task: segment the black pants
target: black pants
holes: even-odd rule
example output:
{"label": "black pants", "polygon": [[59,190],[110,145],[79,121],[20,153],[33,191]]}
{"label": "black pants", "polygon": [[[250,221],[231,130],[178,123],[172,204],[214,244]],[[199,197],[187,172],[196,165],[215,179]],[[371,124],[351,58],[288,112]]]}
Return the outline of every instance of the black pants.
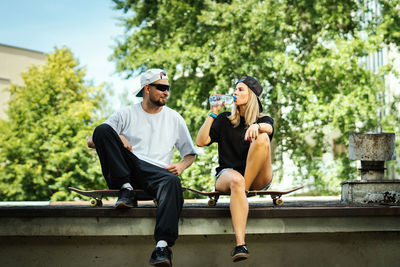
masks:
{"label": "black pants", "polygon": [[112,127],[106,124],[102,124],[95,128],[93,135],[93,141],[95,144],[97,153],[99,157],[103,174],[110,189],[120,189],[123,184],[129,182],[135,188],[140,188],[144,190],[158,201],[156,224],[154,235],[156,241],[163,240],[167,241],[169,246],[173,245],[178,236],[178,223],[183,204],[183,195],[180,180],[177,176],[162,168],[141,160],[124,147],[122,142],[117,134]]}

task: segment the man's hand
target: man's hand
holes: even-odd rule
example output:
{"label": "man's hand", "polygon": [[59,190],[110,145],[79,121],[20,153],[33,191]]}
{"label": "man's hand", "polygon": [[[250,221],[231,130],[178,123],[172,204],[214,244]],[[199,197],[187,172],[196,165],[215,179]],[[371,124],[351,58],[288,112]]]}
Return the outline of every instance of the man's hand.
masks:
{"label": "man's hand", "polygon": [[166,170],[167,170],[172,173],[176,175],[177,176],[178,176],[183,172],[184,168],[183,164],[181,163],[175,163],[177,164],[172,164],[167,167]]}
{"label": "man's hand", "polygon": [[93,141],[92,136],[90,136],[87,140],[87,146],[90,148],[95,149],[95,145]]}
{"label": "man's hand", "polygon": [[177,163],[171,164],[167,167],[166,166],[166,170],[178,176],[187,168],[193,163],[196,158],[196,155],[194,154],[187,154],[183,159],[183,160]]}
{"label": "man's hand", "polygon": [[125,136],[121,135],[119,135],[120,138],[125,148],[132,152],[132,146],[128,140],[127,140]]}

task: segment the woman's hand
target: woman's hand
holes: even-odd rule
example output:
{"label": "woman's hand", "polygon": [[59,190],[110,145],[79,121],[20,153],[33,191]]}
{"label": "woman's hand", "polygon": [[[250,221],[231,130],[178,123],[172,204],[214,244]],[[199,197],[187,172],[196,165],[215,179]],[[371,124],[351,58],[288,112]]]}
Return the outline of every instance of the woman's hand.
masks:
{"label": "woman's hand", "polygon": [[[215,106],[210,105],[211,112],[215,114],[218,114],[220,110],[224,107],[224,103],[223,103],[219,105],[213,105]],[[219,94],[215,94],[217,95],[213,95],[216,96],[221,95]]]}
{"label": "woman's hand", "polygon": [[260,128],[259,124],[255,123],[251,125],[250,125],[245,134],[245,138],[244,136],[245,141],[248,141],[253,142],[251,141],[256,140],[259,134],[259,130]]}

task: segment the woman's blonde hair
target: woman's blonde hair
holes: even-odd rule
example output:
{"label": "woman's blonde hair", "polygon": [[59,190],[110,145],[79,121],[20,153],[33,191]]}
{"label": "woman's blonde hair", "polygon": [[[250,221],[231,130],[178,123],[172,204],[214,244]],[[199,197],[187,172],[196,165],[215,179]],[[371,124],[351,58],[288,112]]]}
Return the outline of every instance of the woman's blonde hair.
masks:
{"label": "woman's blonde hair", "polygon": [[[246,128],[250,126],[251,124],[255,123],[257,119],[263,116],[260,112],[259,106],[258,102],[257,97],[253,91],[248,88],[249,95],[249,99],[247,103],[244,107],[245,109],[245,113],[244,117],[246,126]],[[231,114],[228,118],[234,126],[235,127],[239,126],[240,122],[240,118],[239,109],[235,103],[232,107]]]}

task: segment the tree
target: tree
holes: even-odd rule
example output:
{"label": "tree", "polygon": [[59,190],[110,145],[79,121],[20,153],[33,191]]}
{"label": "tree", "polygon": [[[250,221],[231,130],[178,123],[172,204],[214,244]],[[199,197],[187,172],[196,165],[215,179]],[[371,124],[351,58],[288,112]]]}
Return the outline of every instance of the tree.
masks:
{"label": "tree", "polygon": [[[397,41],[398,31],[389,30],[390,25],[398,25],[397,20],[381,24],[377,15],[371,19],[364,15],[368,11],[368,0],[360,1],[349,0],[341,1],[325,0],[317,1],[301,0],[267,1],[249,0],[203,1],[189,0],[183,1],[165,0],[156,1],[114,0],[115,8],[123,11],[126,15],[122,18],[126,31],[125,37],[117,43],[113,56],[119,71],[131,73],[153,67],[164,67],[173,78],[170,105],[183,115],[194,137],[207,113],[206,100],[211,93],[225,93],[232,90],[235,81],[243,74],[251,75],[261,80],[265,88],[264,101],[266,112],[275,119],[275,132],[273,144],[275,177],[283,178],[286,173],[286,154],[296,166],[293,175],[314,184],[314,190],[318,193],[336,193],[340,190],[339,181],[354,178],[357,174],[355,164],[350,162],[345,153],[338,153],[327,163],[325,157],[332,149],[333,132],[335,145],[347,146],[349,133],[355,131],[370,131],[382,126],[391,128],[397,122],[388,116],[385,125],[379,122],[379,98],[384,92],[384,76],[392,70],[389,64],[377,72],[367,69],[360,59],[376,52],[384,42]],[[184,183],[200,175],[198,187],[213,184],[204,182],[210,180],[211,166],[215,164],[216,149],[206,148],[189,172],[192,177],[184,176]],[[384,1],[384,20],[388,21],[398,15],[390,1]]]}
{"label": "tree", "polygon": [[98,122],[99,104],[102,99],[101,88],[94,88],[84,82],[85,70],[79,67],[70,50],[66,48],[61,48],[48,55],[46,62],[43,66],[32,66],[22,76],[25,86],[11,85],[10,92],[11,96],[8,111],[9,121],[1,121],[0,150],[0,200],[64,200],[73,198],[68,191],[68,186],[77,186],[85,188],[100,188],[105,187],[96,155],[86,147],[86,137],[92,133],[94,124]]}

